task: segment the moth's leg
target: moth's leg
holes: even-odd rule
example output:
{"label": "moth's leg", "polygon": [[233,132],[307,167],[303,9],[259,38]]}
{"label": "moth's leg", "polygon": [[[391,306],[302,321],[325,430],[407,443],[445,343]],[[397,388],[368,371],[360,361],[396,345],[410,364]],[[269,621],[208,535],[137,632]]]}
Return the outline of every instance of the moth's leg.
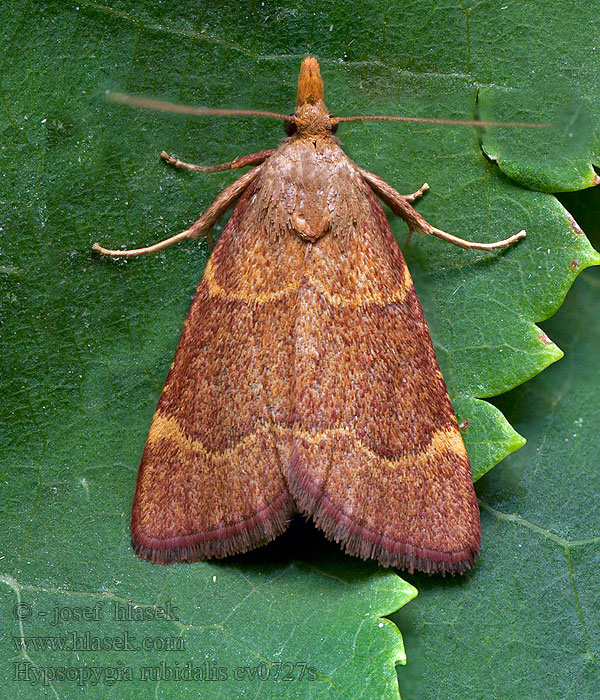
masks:
{"label": "moth's leg", "polygon": [[424,234],[431,234],[465,249],[491,250],[505,247],[525,237],[527,233],[523,230],[504,240],[491,243],[483,243],[464,240],[432,226],[410,205],[409,198],[400,194],[381,178],[365,170],[360,169],[362,176],[371,187],[377,196],[408,224],[409,236],[415,231]]}
{"label": "moth's leg", "polygon": [[163,150],[159,156],[168,163],[175,167],[195,172],[214,173],[229,170],[234,170],[249,166],[255,166],[261,164],[275,152],[275,149],[270,149],[236,158],[232,161],[220,164],[208,166],[197,165],[184,162],[170,155]]}
{"label": "moth's leg", "polygon": [[[414,201],[418,198],[422,196],[429,188],[428,183],[424,183],[417,191],[412,194],[408,195],[398,195],[403,197],[405,201],[410,203]],[[405,244],[405,250],[409,246],[413,231],[409,229]]]}
{"label": "moth's leg", "polygon": [[112,250],[104,248],[96,243],[91,247],[97,252],[114,257],[131,257],[158,252],[182,240],[190,238],[197,238],[205,234],[212,248],[212,242],[209,231],[224,213],[243,193],[248,186],[256,177],[263,167],[261,164],[241,177],[220,193],[209,207],[197,221],[190,227],[182,232],[148,247],[129,250]]}
{"label": "moth's leg", "polygon": [[407,202],[412,202],[423,195],[429,188],[428,183],[424,183],[415,193],[408,195],[398,195],[403,197]]}
{"label": "moth's leg", "polygon": [[[429,188],[428,183],[424,183],[415,193],[408,195],[401,195],[405,201],[411,203],[424,194]],[[405,242],[405,250],[407,249],[410,243],[412,236],[413,231],[410,228]]]}

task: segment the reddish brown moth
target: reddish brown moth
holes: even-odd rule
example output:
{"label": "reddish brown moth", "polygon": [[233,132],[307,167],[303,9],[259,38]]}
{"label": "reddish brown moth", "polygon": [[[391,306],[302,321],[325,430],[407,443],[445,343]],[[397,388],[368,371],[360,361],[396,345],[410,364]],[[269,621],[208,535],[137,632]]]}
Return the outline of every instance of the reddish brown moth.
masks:
{"label": "reddish brown moth", "polygon": [[[288,136],[280,146],[212,167],[190,165],[163,153],[161,157],[177,167],[208,172],[254,166],[221,194],[188,230],[147,248],[127,251],[95,250],[111,256],[131,256],[158,251],[180,240],[205,235],[229,207],[239,200],[210,258],[187,317],[173,363],[155,413],[139,470],[131,520],[132,544],[138,556],[159,563],[221,558],[262,546],[286,530],[293,514],[304,514],[351,555],[376,559],[381,565],[441,574],[462,572],[472,567],[480,549],[480,521],[470,465],[412,280],[379,200],[406,221],[410,232],[430,233],[465,248],[492,249],[506,246],[526,235],[524,231],[492,244],[466,242],[431,226],[410,206],[428,187],[403,197],[379,177],[359,167],[346,156],[333,135],[339,123],[365,117],[332,118],[323,101],[324,89],[317,60],[307,57],[300,69],[296,111],[294,115],[186,108],[177,109],[200,114],[260,114],[285,120]],[[162,109],[164,103],[120,96],[120,100]]]}

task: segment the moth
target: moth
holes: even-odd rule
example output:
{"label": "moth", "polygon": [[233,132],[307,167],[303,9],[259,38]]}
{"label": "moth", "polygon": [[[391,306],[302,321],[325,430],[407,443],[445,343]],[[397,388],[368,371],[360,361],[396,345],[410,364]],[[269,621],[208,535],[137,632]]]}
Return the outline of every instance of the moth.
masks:
{"label": "moth", "polygon": [[[489,250],[510,245],[524,236],[524,231],[497,243],[470,243],[431,226],[411,205],[427,190],[427,185],[407,196],[347,158],[334,134],[339,123],[379,117],[332,117],[324,102],[324,88],[317,59],[308,56],[301,65],[295,114],[287,115],[249,111],[176,107],[187,113],[260,115],[283,119],[287,134],[280,146],[212,167],[187,164],[162,152],[163,159],[175,166],[197,172],[252,168],[223,191],[190,229],[150,247],[127,251],[93,247],[106,256],[133,256],[158,251],[181,240],[206,235],[228,208],[238,202],[211,255],[185,321],[179,344],[153,419],[138,474],[131,521],[132,546],[138,556],[160,564],[225,557],[264,545],[285,531],[294,514],[303,514],[350,555],[377,560],[381,565],[448,575],[471,569],[480,550],[480,520],[470,464],[411,277],[379,201],[405,220],[411,233],[432,234],[461,247]],[[121,101],[159,109],[165,106],[152,100],[121,97]]]}

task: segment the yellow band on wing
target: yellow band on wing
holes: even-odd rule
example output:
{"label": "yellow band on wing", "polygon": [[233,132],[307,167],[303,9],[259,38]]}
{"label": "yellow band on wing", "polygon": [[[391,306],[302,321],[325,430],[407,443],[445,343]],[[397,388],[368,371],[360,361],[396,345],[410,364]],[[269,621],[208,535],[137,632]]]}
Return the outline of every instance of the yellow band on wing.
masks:
{"label": "yellow band on wing", "polygon": [[347,297],[329,291],[323,284],[321,280],[314,279],[309,276],[306,277],[306,281],[333,306],[340,307],[351,307],[356,308],[372,304],[381,305],[393,303],[402,303],[413,285],[407,266],[403,266],[403,277],[399,285],[394,289],[385,293],[367,293],[357,294]]}
{"label": "yellow band on wing", "polygon": [[433,434],[431,439],[427,444],[397,458],[385,458],[375,452],[357,437],[352,429],[344,426],[333,427],[320,432],[289,428],[272,423],[259,425],[255,431],[245,436],[236,444],[222,451],[210,450],[200,441],[186,436],[176,419],[155,413],[148,439],[149,444],[162,440],[172,441],[180,447],[196,451],[218,462],[222,462],[231,459],[242,450],[255,443],[262,437],[271,436],[275,433],[281,437],[291,437],[303,440],[312,445],[316,445],[326,440],[336,437],[345,437],[351,440],[355,449],[364,453],[371,459],[376,459],[380,465],[395,469],[404,464],[412,464],[423,458],[428,458],[439,452],[449,452],[459,455],[465,455],[464,443],[457,427],[452,426],[440,429]]}
{"label": "yellow band on wing", "polygon": [[[347,297],[337,293],[333,293],[327,289],[321,280],[315,279],[310,276],[305,277],[306,282],[320,294],[325,297],[329,304],[336,307],[352,307],[357,308],[365,305],[376,304],[402,303],[412,287],[412,281],[408,269],[405,265],[402,272],[403,276],[399,285],[393,291],[385,293],[371,293],[355,294]],[[214,266],[209,259],[206,267],[203,280],[207,284],[209,296],[232,301],[240,301],[252,304],[261,304],[271,303],[299,290],[302,280],[294,280],[279,290],[271,292],[255,293],[248,291],[228,291],[218,284],[215,278]]]}

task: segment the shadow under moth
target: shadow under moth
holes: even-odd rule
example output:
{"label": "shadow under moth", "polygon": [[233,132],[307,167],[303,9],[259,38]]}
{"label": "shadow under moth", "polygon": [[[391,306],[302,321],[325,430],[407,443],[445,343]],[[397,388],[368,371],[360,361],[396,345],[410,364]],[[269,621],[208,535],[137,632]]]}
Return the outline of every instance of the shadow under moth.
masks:
{"label": "shadow under moth", "polygon": [[472,567],[480,549],[480,521],[470,464],[412,280],[379,200],[407,222],[409,231],[435,235],[464,248],[495,249],[522,239],[524,231],[496,244],[466,242],[431,226],[410,206],[428,187],[405,197],[346,157],[334,134],[340,122],[361,120],[416,121],[400,117],[332,117],[324,103],[324,89],[317,60],[309,56],[301,65],[295,114],[289,115],[250,111],[191,108],[120,95],[116,100],[146,107],[196,114],[267,116],[284,120],[287,136],[277,149],[251,154],[217,166],[192,166],[162,152],[162,157],[176,167],[205,172],[253,167],[222,192],[190,229],[145,249],[110,251],[96,244],[93,249],[110,256],[132,256],[158,251],[178,241],[205,235],[231,205],[238,202],[212,253],[192,304],[152,423],[139,470],[131,520],[132,545],[137,555],[160,564],[224,557],[259,547],[285,531],[293,515],[302,513],[349,554],[377,560],[381,565],[445,574],[460,573]]}

